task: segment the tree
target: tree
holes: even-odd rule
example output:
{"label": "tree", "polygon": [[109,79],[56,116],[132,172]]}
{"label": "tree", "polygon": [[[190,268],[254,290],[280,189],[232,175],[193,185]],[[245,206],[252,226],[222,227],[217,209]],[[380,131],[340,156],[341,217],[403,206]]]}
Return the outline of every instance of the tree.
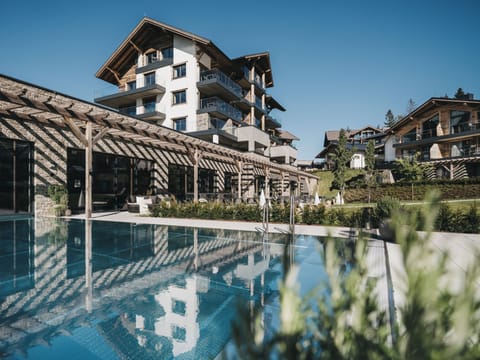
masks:
{"label": "tree", "polygon": [[454,96],[457,99],[465,99],[466,95],[463,90],[462,88],[458,88],[457,91]]}
{"label": "tree", "polygon": [[375,145],[373,140],[369,140],[367,144],[365,155],[365,168],[368,173],[372,173],[375,167]]}
{"label": "tree", "polygon": [[385,120],[384,125],[389,128],[391,128],[395,123],[395,118],[391,110],[389,109],[386,114],[385,116]]}
{"label": "tree", "polygon": [[417,106],[415,102],[411,97],[408,101],[406,110],[407,114],[408,114],[415,110]]}
{"label": "tree", "polygon": [[335,150],[333,158],[334,158],[334,168],[333,172],[334,178],[332,183],[332,187],[336,189],[340,190],[341,199],[343,196],[343,192],[345,187],[346,175],[346,171],[351,160],[352,154],[352,150],[348,149],[346,133],[344,129],[340,129],[338,144]]}
{"label": "tree", "polygon": [[417,154],[410,159],[409,158],[399,159],[396,160],[396,164],[397,170],[400,176],[401,180],[408,182],[412,182],[421,180],[423,178],[424,170],[417,160]]}
{"label": "tree", "polygon": [[367,172],[366,177],[366,182],[369,190],[368,199],[370,203],[370,189],[375,183],[374,171],[375,165],[375,145],[373,140],[369,140],[366,148],[365,157],[365,168]]}

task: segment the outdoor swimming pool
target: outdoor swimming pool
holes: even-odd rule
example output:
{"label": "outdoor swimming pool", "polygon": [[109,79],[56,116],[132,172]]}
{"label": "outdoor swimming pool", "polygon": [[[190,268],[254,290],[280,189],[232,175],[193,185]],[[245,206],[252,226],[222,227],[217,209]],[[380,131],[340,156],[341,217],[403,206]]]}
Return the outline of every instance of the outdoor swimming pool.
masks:
{"label": "outdoor swimming pool", "polygon": [[[0,220],[0,356],[10,359],[172,359],[213,359],[220,354],[230,340],[230,325],[235,316],[237,307],[261,307],[266,329],[277,326],[278,296],[278,282],[282,276],[282,259],[288,234],[270,234],[266,242],[261,233],[251,232],[98,221],[40,219],[24,218]],[[291,251],[292,257],[300,266],[299,282],[303,293],[308,290],[324,276],[321,238],[298,235]]]}

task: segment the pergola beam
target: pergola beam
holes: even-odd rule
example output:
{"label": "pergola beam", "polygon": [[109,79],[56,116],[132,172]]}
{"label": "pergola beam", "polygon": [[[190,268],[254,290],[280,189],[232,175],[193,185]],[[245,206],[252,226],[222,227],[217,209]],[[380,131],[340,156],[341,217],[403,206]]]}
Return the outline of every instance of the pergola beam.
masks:
{"label": "pergola beam", "polygon": [[64,121],[77,138],[84,146],[88,146],[88,141],[87,137],[83,134],[81,130],[74,121],[73,119],[67,116],[63,116]]}

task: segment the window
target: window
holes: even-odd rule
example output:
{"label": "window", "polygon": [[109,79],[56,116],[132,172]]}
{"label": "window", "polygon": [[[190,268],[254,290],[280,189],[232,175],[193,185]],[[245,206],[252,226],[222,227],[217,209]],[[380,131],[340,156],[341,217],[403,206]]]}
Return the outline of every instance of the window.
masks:
{"label": "window", "polygon": [[470,112],[464,111],[451,111],[450,114],[450,133],[453,134],[459,133],[470,130],[471,126],[470,127],[471,122],[470,117]]}
{"label": "window", "polygon": [[146,98],[143,100],[144,108],[144,113],[148,113],[155,112],[156,108],[156,98],[154,97],[148,97],[150,98]]}
{"label": "window", "polygon": [[172,103],[173,105],[186,103],[186,90],[179,90],[181,91],[176,91],[171,94],[173,94],[173,98]]}
{"label": "window", "polygon": [[180,315],[185,316],[186,312],[186,304],[185,302],[180,300],[172,299],[172,312]]}
{"label": "window", "polygon": [[136,81],[129,81],[131,82],[127,82],[127,90],[135,90],[136,88]]}
{"label": "window", "polygon": [[172,335],[172,338],[180,342],[185,342],[186,338],[186,329],[182,327],[176,325],[172,325],[171,331]]}
{"label": "window", "polygon": [[434,137],[438,136],[437,135],[437,128],[439,124],[439,117],[440,116],[436,115],[435,116],[424,122],[423,125],[422,138],[424,139]]}
{"label": "window", "polygon": [[161,49],[162,59],[169,59],[173,58],[173,48],[171,47],[167,48]]}
{"label": "window", "polygon": [[186,75],[186,64],[182,64],[173,67],[173,77],[174,79],[177,78],[185,77]]}
{"label": "window", "polygon": [[186,117],[181,117],[183,118],[178,118],[173,120],[174,128],[175,130],[180,131],[186,131]]}
{"label": "window", "polygon": [[149,64],[154,63],[158,61],[158,58],[157,51],[153,51],[153,52],[148,53],[144,56],[146,56],[146,64]]}
{"label": "window", "polygon": [[405,134],[403,136],[403,141],[404,143],[408,142],[415,141],[417,140],[417,136],[416,129],[415,127],[409,131]]}
{"label": "window", "polygon": [[145,75],[144,82],[145,82],[144,86],[150,86],[155,84],[155,72],[150,73],[146,74]]}

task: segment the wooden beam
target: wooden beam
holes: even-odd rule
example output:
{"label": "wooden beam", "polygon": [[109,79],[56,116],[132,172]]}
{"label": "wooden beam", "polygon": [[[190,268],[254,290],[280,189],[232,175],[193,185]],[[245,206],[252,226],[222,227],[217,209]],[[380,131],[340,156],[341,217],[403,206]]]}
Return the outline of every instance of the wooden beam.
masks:
{"label": "wooden beam", "polygon": [[105,127],[99,131],[95,136],[92,141],[92,145],[94,146],[110,129],[107,127]]}
{"label": "wooden beam", "polygon": [[65,116],[63,116],[64,121],[77,138],[84,146],[87,146],[88,144],[87,138],[85,136],[82,132],[80,128],[76,125],[72,118]]}
{"label": "wooden beam", "polygon": [[87,121],[86,128],[86,134],[87,144],[85,148],[85,216],[86,220],[91,218],[93,204],[92,199],[92,175],[93,155],[92,130],[92,123]]}
{"label": "wooden beam", "polygon": [[118,83],[120,83],[120,78],[117,72],[110,68],[111,67],[106,67],[107,70],[111,72],[114,76]]}
{"label": "wooden beam", "polygon": [[131,40],[129,40],[129,42],[135,49],[136,50],[140,53],[143,51]]}

